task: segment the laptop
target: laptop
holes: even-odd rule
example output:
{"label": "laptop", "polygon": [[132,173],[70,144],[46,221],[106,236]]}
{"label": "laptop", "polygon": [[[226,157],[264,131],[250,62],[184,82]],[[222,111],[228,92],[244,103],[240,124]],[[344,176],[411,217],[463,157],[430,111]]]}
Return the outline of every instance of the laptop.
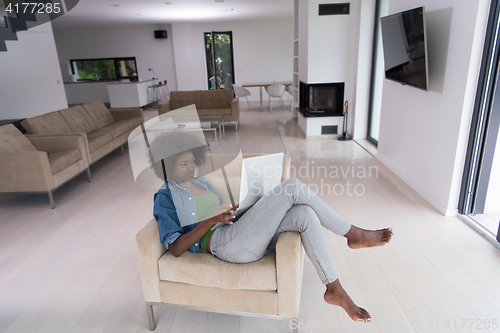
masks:
{"label": "laptop", "polygon": [[[282,153],[266,155],[243,159],[241,176],[240,191],[240,202],[237,208],[232,211],[235,218],[226,218],[226,220],[235,222],[242,216],[244,212],[250,208],[263,196],[268,193],[277,185],[281,183],[284,154]],[[211,227],[211,231],[226,224],[221,222]]]}
{"label": "laptop", "polygon": [[284,154],[282,153],[276,153],[278,154],[273,154],[243,159],[241,177],[239,206],[233,213],[236,218],[227,220],[237,221],[243,214],[247,210],[253,206],[260,198],[268,193],[277,185],[281,183]]}

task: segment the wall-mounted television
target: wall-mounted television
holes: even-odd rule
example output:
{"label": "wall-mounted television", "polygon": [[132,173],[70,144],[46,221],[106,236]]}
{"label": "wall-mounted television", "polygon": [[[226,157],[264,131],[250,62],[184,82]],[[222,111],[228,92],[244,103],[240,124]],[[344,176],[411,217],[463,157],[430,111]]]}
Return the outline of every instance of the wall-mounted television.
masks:
{"label": "wall-mounted television", "polygon": [[381,18],[382,37],[385,66],[385,75],[387,79],[425,90],[429,90],[428,79],[428,64],[424,7],[420,7],[387,16]]}

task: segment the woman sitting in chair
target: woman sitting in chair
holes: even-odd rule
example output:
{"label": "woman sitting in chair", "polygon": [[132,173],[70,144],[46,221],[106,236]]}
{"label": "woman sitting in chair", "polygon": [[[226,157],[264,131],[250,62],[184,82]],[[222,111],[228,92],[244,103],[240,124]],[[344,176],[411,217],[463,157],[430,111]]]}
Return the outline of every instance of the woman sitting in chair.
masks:
{"label": "woman sitting in chair", "polygon": [[[258,260],[268,252],[274,250],[279,234],[286,231],[295,231],[300,233],[304,248],[326,288],[324,299],[330,304],[341,306],[353,320],[371,321],[371,315],[364,309],[356,306],[340,284],[335,266],[321,226],[347,239],[348,246],[354,249],[384,245],[389,242],[393,234],[390,228],[373,231],[358,228],[340,216],[305,185],[296,179],[289,179],[284,181],[259,200],[234,223],[226,219],[234,217],[230,204],[225,204],[216,191],[203,177],[194,177],[196,167],[205,164],[207,149],[206,144],[201,146],[194,136],[182,135],[182,139],[169,140],[167,145],[160,135],[151,145],[153,156],[170,156],[164,160],[165,169],[168,180],[154,196],[154,217],[158,221],[161,241],[174,256],[179,256],[188,249],[192,252],[205,251],[212,254],[222,260],[233,263],[246,263]],[[153,165],[157,176],[164,180],[163,168],[159,162]],[[222,222],[221,227],[211,230],[213,226]],[[168,151],[180,152],[171,156]],[[188,150],[182,147],[198,147]]]}

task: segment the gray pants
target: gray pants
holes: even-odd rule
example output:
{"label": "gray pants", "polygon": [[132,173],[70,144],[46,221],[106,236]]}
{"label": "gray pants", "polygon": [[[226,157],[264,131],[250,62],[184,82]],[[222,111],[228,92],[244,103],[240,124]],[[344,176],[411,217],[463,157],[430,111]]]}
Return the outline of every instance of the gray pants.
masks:
{"label": "gray pants", "polygon": [[275,247],[279,234],[286,231],[296,231],[300,233],[304,248],[316,269],[320,278],[325,285],[336,280],[338,276],[322,227],[342,236],[348,232],[351,226],[350,222],[340,216],[305,185],[296,179],[288,179],[277,186],[269,193],[261,198],[255,205],[248,210],[233,225],[226,225],[216,229],[211,238],[211,250],[213,254],[222,260],[234,263],[246,263],[258,260]]}

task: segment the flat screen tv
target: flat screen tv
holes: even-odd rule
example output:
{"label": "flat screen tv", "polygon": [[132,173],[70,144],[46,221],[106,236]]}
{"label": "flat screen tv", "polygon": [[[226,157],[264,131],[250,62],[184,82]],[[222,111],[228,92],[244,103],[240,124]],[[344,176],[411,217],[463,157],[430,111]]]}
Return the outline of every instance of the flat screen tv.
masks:
{"label": "flat screen tv", "polygon": [[387,16],[381,18],[382,37],[385,66],[385,75],[387,79],[425,90],[429,90],[428,79],[427,51],[424,7],[420,7]]}

